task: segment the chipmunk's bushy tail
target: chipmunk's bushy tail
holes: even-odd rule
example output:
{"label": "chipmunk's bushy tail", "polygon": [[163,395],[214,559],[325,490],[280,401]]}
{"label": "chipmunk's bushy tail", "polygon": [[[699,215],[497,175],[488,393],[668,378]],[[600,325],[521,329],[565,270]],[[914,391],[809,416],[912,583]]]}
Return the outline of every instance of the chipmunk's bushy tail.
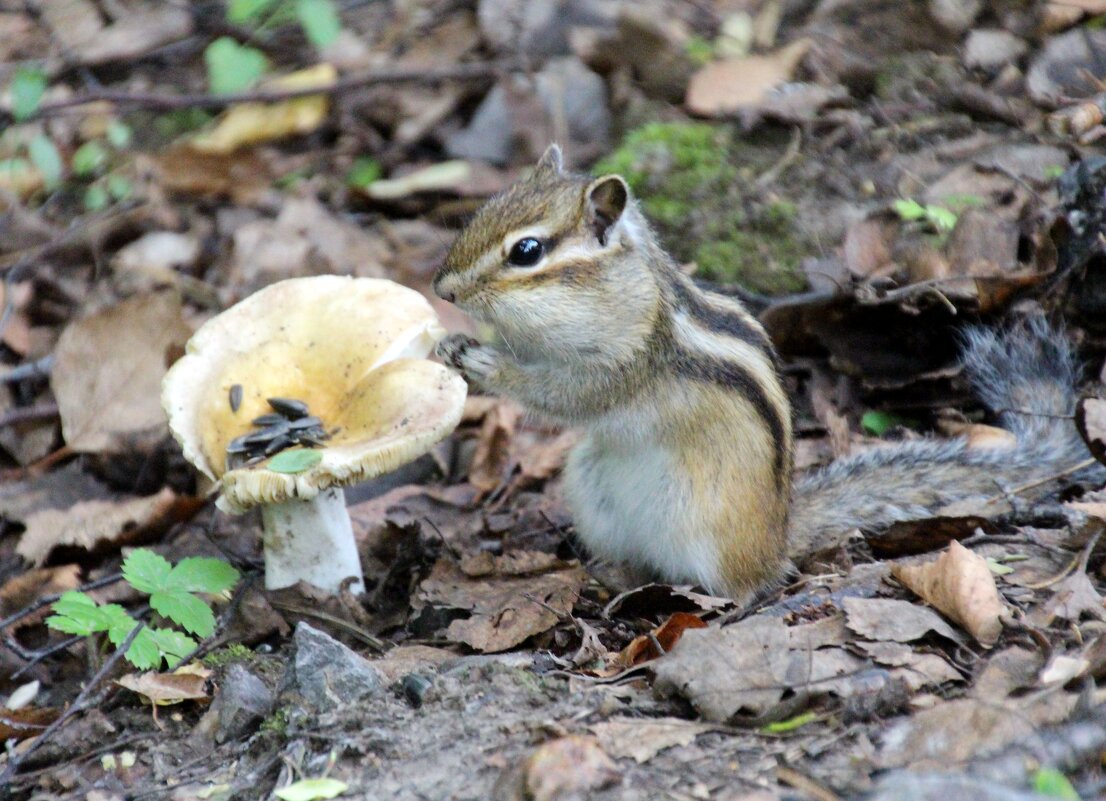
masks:
{"label": "chipmunk's bushy tail", "polygon": [[[1075,408],[1079,368],[1069,341],[1042,318],[1032,318],[1001,332],[977,327],[966,332],[963,362],[977,396],[999,417],[1000,425],[1016,436],[1017,444],[1006,448],[969,448],[963,439],[913,441],[882,447],[839,460],[796,481],[790,528],[790,554],[797,559],[832,545],[851,529],[874,530],[898,521],[924,518],[943,505],[972,497],[991,496],[1071,468],[1090,457],[1070,416]],[[1098,466],[1077,473],[1080,479],[1104,475]]]}

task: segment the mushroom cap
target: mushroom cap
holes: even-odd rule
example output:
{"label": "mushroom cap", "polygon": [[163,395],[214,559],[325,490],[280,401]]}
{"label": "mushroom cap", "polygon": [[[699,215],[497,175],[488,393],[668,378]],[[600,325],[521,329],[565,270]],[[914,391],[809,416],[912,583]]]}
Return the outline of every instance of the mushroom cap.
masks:
{"label": "mushroom cap", "polygon": [[[168,414],[170,428],[188,461],[213,480],[221,480],[223,493],[217,504],[226,511],[241,512],[255,505],[312,498],[329,487],[354,483],[393,470],[427,451],[457,426],[463,410],[467,386],[457,374],[424,358],[445,333],[428,301],[420,293],[387,280],[327,275],[290,279],[268,286],[206,322],[188,341],[185,354],[168,372],[162,386],[162,404]],[[300,473],[281,473],[269,469],[270,459],[226,471],[226,447],[232,439],[253,430],[251,420],[271,411],[267,398],[286,397],[304,401],[332,435],[320,449],[322,460]],[[229,397],[233,386],[241,385],[241,402],[234,411]]]}

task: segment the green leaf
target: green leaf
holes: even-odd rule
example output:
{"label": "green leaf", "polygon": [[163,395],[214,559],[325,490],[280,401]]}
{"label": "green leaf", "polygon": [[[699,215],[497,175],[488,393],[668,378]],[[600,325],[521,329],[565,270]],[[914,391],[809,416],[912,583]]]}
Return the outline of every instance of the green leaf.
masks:
{"label": "green leaf", "polygon": [[987,557],[986,562],[989,570],[995,575],[1002,576],[1014,572],[1014,569],[997,561],[992,557]]}
{"label": "green leaf", "polygon": [[1033,787],[1036,792],[1047,797],[1061,799],[1065,801],[1080,801],[1080,796],[1066,776],[1061,772],[1053,768],[1041,768],[1033,775]]}
{"label": "green leaf", "polygon": [[168,579],[172,569],[170,562],[158,554],[148,549],[142,548],[133,551],[127,556],[122,565],[123,578],[136,590],[149,594],[170,586]]}
{"label": "green leaf", "polygon": [[116,200],[124,200],[131,196],[133,192],[133,186],[130,180],[123,176],[113,172],[106,177],[106,184],[107,192]]}
{"label": "green leaf", "polygon": [[234,587],[239,578],[239,572],[224,560],[206,557],[192,557],[181,560],[173,569],[168,578],[169,587],[192,592],[219,593]]}
{"label": "green leaf", "polygon": [[28,144],[28,151],[32,162],[42,175],[47,189],[54,189],[60,184],[64,169],[61,156],[51,139],[44,134],[39,134]]}
{"label": "green leaf", "polygon": [[108,151],[99,140],[92,140],[83,144],[73,153],[71,163],[74,173],[80,176],[88,176],[100,172],[107,164],[109,157]]}
{"label": "green leaf", "polygon": [[364,157],[356,159],[347,176],[347,184],[355,188],[363,189],[382,177],[382,170],[380,165],[376,160]]}
{"label": "green leaf", "polygon": [[149,628],[144,628],[135,638],[125,655],[128,661],[136,667],[143,670],[155,669],[160,667],[162,662],[162,654],[155,637]]}
{"label": "green leaf", "polygon": [[119,604],[107,604],[99,608],[105,617],[108,636],[109,640],[116,646],[120,645],[124,642],[138,622]]}
{"label": "green leaf", "polygon": [[320,799],[332,799],[344,793],[348,788],[347,784],[336,779],[328,778],[311,778],[300,780],[275,791],[274,794],[283,801],[316,801]]}
{"label": "green leaf", "polygon": [[786,720],[770,723],[762,727],[763,732],[777,734],[791,732],[817,719],[817,715],[813,712],[805,712]]}
{"label": "green leaf", "polygon": [[864,413],[860,421],[861,428],[866,432],[874,436],[881,436],[889,430],[903,423],[903,419],[892,413],[877,411],[869,411]]}
{"label": "green leaf", "polygon": [[208,82],[211,91],[216,94],[226,94],[244,91],[254,85],[267,69],[268,61],[262,52],[254,48],[241,45],[230,37],[220,37],[211,43],[204,51],[204,58],[208,73]]}
{"label": "green leaf", "polygon": [[150,596],[150,604],[153,609],[195,635],[204,638],[213,633],[215,625],[215,617],[209,606],[201,599],[186,591],[180,590],[157,591]]}
{"label": "green leaf", "polygon": [[905,221],[916,221],[926,218],[926,208],[913,199],[898,199],[892,205],[894,211]]}
{"label": "green leaf", "polygon": [[304,472],[319,463],[323,459],[322,451],[309,449],[284,450],[270,459],[267,465],[268,469],[276,473],[293,474]]}
{"label": "green leaf", "polygon": [[94,184],[87,189],[84,195],[83,201],[85,208],[89,211],[99,211],[107,207],[110,201],[110,198],[106,189],[101,184]]}
{"label": "green leaf", "polygon": [[196,641],[184,634],[174,629],[162,628],[155,628],[150,631],[169,668],[175,668],[184,657],[191,653],[197,646]]}
{"label": "green leaf", "polygon": [[133,131],[131,127],[119,120],[112,120],[109,124],[106,131],[106,136],[108,141],[115,149],[120,150],[127,148],[131,144],[133,137]]}
{"label": "green leaf", "polygon": [[256,23],[275,4],[276,0],[229,0],[226,16],[227,20],[233,24]]}
{"label": "green leaf", "polygon": [[336,40],[341,30],[341,22],[334,4],[329,0],[298,0],[296,8],[297,17],[308,40],[318,49],[324,48]]}
{"label": "green leaf", "polygon": [[102,611],[91,598],[84,593],[76,591],[67,591],[52,606],[54,614],[46,619],[46,623],[49,628],[69,634],[87,636],[108,629],[108,623]]}
{"label": "green leaf", "polygon": [[20,68],[15,73],[10,85],[10,89],[13,117],[18,122],[28,119],[38,110],[47,87],[47,76],[42,70],[33,68]]}
{"label": "green leaf", "polygon": [[938,206],[926,206],[926,217],[939,231],[946,232],[951,231],[955,226],[958,218],[956,214],[949,209]]}

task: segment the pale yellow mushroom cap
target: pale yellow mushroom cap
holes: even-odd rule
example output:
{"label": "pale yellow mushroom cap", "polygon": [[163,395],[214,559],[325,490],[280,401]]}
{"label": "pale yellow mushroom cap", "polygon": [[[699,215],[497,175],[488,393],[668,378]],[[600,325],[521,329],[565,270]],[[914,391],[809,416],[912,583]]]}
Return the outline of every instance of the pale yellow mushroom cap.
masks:
{"label": "pale yellow mushroom cap", "polygon": [[[457,427],[467,394],[464,381],[451,371],[424,358],[445,332],[427,300],[415,291],[383,279],[317,276],[285,280],[262,289],[204,324],[188,342],[185,355],[169,371],[162,385],[162,399],[173,435],[182,446],[185,458],[211,479],[222,481],[220,508],[237,513],[256,505],[311,498],[329,487],[350,484],[393,470],[422,454]],[[328,431],[339,429],[321,448],[322,460],[302,473],[290,474],[268,470],[268,461],[226,471],[226,447],[232,439],[253,430],[252,419],[272,411],[266,401],[272,396],[303,400]],[[242,387],[242,400],[236,412],[231,409],[230,394],[234,384]]]}

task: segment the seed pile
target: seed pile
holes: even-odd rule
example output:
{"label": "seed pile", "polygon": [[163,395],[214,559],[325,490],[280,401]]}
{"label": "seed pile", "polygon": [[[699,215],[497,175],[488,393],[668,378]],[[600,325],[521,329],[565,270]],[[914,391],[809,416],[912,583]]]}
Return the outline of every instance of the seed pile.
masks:
{"label": "seed pile", "polygon": [[320,447],[331,435],[324,428],[321,419],[310,415],[308,405],[301,401],[283,398],[269,398],[267,402],[274,412],[256,417],[250,424],[259,429],[233,439],[226,447],[228,469],[253,464],[292,446]]}

